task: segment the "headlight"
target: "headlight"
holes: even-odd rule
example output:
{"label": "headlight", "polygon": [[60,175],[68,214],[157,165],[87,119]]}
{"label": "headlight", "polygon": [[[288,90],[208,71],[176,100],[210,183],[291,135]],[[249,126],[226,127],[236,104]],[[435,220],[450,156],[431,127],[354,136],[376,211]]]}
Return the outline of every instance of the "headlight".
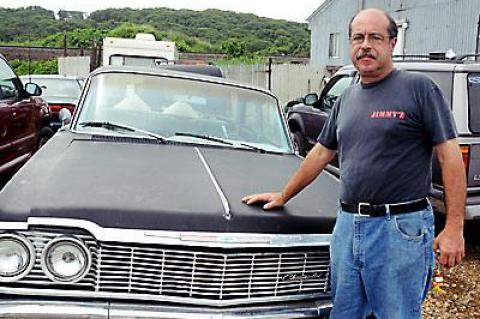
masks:
{"label": "headlight", "polygon": [[82,279],[90,269],[91,259],[89,250],[81,241],[73,238],[65,237],[60,237],[49,242],[44,249],[42,255],[42,266],[43,270],[50,279],[56,282],[67,283],[71,283],[76,282]]}
{"label": "headlight", "polygon": [[0,282],[10,282],[18,280],[25,276],[33,267],[35,255],[33,246],[29,240],[22,236],[11,234],[0,234]]}

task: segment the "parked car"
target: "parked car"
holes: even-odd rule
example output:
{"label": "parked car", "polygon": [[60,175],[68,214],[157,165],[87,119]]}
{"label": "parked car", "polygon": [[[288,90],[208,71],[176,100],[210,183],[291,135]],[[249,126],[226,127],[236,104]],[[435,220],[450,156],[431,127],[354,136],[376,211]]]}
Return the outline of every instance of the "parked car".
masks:
{"label": "parked car", "polygon": [[161,318],[316,318],[328,315],[331,306],[329,279],[329,245],[338,203],[339,183],[336,177],[326,172],[281,210],[267,213],[259,206],[248,206],[241,202],[243,195],[267,189],[280,189],[300,164],[301,158],[294,153],[278,100],[268,91],[217,77],[168,70],[110,66],[97,69],[88,78],[70,126],[58,131],[48,144],[22,169],[0,193],[0,316],[19,317],[46,316],[53,311],[68,318],[101,317],[115,318],[138,317]]}
{"label": "parked car", "polygon": [[[460,144],[466,170],[468,187],[467,191],[466,220],[480,219],[480,144],[478,138],[480,131],[480,63],[466,59],[461,58],[456,60],[434,61],[419,60],[415,61],[396,61],[395,67],[425,74],[438,84],[444,93],[446,100],[450,103],[458,131]],[[315,143],[320,131],[329,115],[334,103],[338,97],[348,86],[358,82],[359,78],[353,66],[347,66],[342,68],[332,77],[319,96],[313,92],[304,97],[305,103],[297,104],[291,107],[287,115],[288,125],[299,153],[304,156]],[[433,190],[431,196],[432,203],[436,211],[441,212],[445,211],[443,199],[444,195],[440,167],[438,161],[434,155],[432,168],[433,182]],[[334,162],[328,169],[338,175],[338,162]]]}
{"label": "parked car", "polygon": [[23,87],[22,83],[15,73],[8,64],[4,57],[0,55],[0,180],[16,171],[22,165],[32,156],[39,147],[45,143],[52,133],[48,126],[50,116],[46,102],[37,96],[42,92],[39,86],[34,84],[29,84]]}
{"label": "parked car", "polygon": [[51,125],[53,131],[57,131],[61,126],[58,116],[59,112],[62,108],[67,108],[72,114],[78,102],[83,85],[84,78],[74,76],[66,76],[50,74],[35,74],[31,75],[27,75],[19,76],[24,83],[37,83],[42,89],[42,96],[48,103],[52,114]]}

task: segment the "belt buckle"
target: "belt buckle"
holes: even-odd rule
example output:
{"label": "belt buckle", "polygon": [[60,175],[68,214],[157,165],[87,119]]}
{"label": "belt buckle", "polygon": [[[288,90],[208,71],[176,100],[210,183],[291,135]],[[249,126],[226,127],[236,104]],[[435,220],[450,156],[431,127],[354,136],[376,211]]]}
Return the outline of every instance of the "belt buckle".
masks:
{"label": "belt buckle", "polygon": [[370,203],[360,202],[358,204],[358,215],[360,216],[367,217],[371,217],[370,214],[363,214],[362,211],[362,207],[367,207],[372,205],[368,204]]}

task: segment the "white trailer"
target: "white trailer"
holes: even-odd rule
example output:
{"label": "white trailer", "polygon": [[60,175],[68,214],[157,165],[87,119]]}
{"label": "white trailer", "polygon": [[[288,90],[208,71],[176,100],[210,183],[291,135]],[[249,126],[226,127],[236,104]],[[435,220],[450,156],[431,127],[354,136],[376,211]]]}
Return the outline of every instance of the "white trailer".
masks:
{"label": "white trailer", "polygon": [[156,40],[153,34],[138,33],[134,39],[130,39],[109,37],[104,38],[103,43],[103,65],[123,65],[146,66],[156,66],[164,64],[173,64],[178,58],[178,54],[175,43],[170,41],[156,41]]}

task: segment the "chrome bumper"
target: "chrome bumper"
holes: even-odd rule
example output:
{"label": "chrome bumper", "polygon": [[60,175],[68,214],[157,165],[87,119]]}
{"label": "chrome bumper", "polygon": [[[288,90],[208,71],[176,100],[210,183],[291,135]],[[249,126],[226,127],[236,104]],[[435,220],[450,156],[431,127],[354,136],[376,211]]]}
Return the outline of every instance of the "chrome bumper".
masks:
{"label": "chrome bumper", "polygon": [[81,302],[57,301],[14,298],[5,299],[0,298],[0,318],[45,319],[86,319],[138,319],[142,318],[155,319],[238,319],[246,318],[255,319],[323,318],[328,317],[332,305],[328,299],[314,302],[301,302],[284,304],[272,306],[242,307],[221,309],[216,308],[169,306],[161,306],[127,303],[120,303],[103,301]]}

